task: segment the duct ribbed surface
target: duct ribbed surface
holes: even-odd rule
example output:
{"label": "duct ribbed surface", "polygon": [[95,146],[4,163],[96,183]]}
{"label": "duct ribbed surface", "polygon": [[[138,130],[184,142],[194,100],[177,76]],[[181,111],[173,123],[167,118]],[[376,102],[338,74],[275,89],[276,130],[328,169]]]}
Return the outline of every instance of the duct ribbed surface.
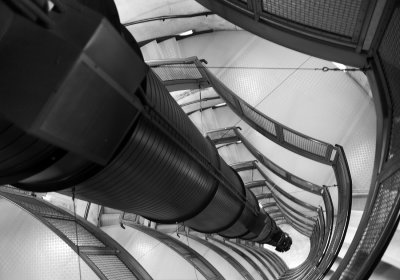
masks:
{"label": "duct ribbed surface", "polygon": [[[235,223],[245,207],[243,203],[223,186],[219,185],[218,190],[209,205],[197,216],[185,222],[186,225],[200,232],[219,232],[224,230],[228,227]],[[236,183],[231,185],[235,188],[234,191],[245,195],[243,183],[239,180],[233,170],[220,158],[220,171],[227,176],[230,181]]]}
{"label": "duct ribbed surface", "polygon": [[[47,129],[44,136],[50,148],[62,146],[69,152],[52,167],[76,161],[69,170],[58,170],[59,174],[42,176],[26,176],[29,180],[22,180],[25,188],[30,189],[30,182],[36,186],[46,183],[47,191],[51,191],[51,181],[54,190],[65,188],[62,192],[90,202],[143,216],[150,220],[166,223],[187,221],[188,225],[201,232],[220,232],[223,236],[251,239],[258,237],[263,230],[263,243],[270,234],[264,225],[272,218],[260,212],[256,197],[244,185],[239,175],[224,162],[211,142],[205,139],[170,95],[162,83],[134,51],[138,49],[131,37],[126,40],[103,19],[89,10],[83,9],[77,11],[69,1],[66,10],[54,22],[56,35],[44,28],[37,32],[47,34],[50,43],[59,36],[67,43],[76,30],[83,18],[93,25],[93,34],[88,31],[79,38],[84,44],[71,47],[78,55],[70,59],[71,68],[60,66],[67,76],[53,75],[53,71],[44,71],[39,62],[30,66],[43,75],[52,77],[54,83],[62,85],[62,90],[55,93],[50,90],[44,92],[37,110],[22,116],[22,122],[38,137],[42,137],[43,129]],[[27,58],[38,54],[28,46],[7,50],[15,59],[22,51]],[[37,140],[33,136],[26,145],[13,141],[18,151],[12,158],[16,157]],[[5,101],[22,102],[23,107],[29,107],[29,100],[6,97]],[[7,44],[17,45],[20,32],[15,32],[18,36],[7,36]],[[31,43],[47,44],[40,36],[30,36]],[[66,43],[65,50],[48,50],[52,54],[61,55],[69,49]],[[33,173],[40,173],[36,169],[37,162],[33,161],[28,164]],[[18,110],[2,107],[11,117]],[[38,29],[35,22],[23,21],[27,25]],[[20,75],[16,74],[10,78],[19,84]],[[54,159],[51,154],[40,163]],[[4,33],[15,35],[11,27]],[[9,17],[10,26],[14,24],[13,17]],[[72,19],[75,25],[64,24]],[[14,67],[10,73],[19,73]],[[82,87],[86,78],[90,81]],[[57,31],[68,26],[68,30]],[[22,18],[17,12],[15,18]],[[19,63],[9,63],[10,67]],[[12,180],[6,183],[16,183]]]}
{"label": "duct ribbed surface", "polygon": [[128,143],[117,157],[97,175],[75,187],[76,196],[85,200],[89,200],[128,212],[136,213],[151,219],[166,222],[172,222],[181,221],[199,212],[210,199],[214,192],[215,182],[206,171],[185,154],[180,148],[156,128],[148,120],[140,119]]}

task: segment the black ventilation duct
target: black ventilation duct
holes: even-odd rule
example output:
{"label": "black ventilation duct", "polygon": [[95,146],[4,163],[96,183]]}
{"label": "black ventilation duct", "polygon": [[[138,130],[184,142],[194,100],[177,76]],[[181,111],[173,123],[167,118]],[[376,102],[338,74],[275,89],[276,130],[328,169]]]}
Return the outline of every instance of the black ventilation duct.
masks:
{"label": "black ventilation duct", "polygon": [[[56,5],[50,12],[46,1],[41,6],[40,1],[22,1],[29,4],[14,5],[12,1],[0,0],[0,71],[1,75],[0,92],[0,108],[2,115],[0,126],[0,181],[34,191],[58,191],[102,205],[141,215],[151,220],[166,223],[182,222],[200,232],[217,233],[228,238],[241,238],[277,246],[277,250],[284,251],[290,248],[291,240],[259,206],[253,194],[245,188],[241,179],[220,157],[211,142],[204,138],[173,99],[154,73],[147,67],[139,53],[139,49],[134,39],[116,24],[115,9],[93,3],[102,1],[84,1],[93,4],[96,12],[73,1],[53,1]],[[112,25],[98,11],[107,16]]]}

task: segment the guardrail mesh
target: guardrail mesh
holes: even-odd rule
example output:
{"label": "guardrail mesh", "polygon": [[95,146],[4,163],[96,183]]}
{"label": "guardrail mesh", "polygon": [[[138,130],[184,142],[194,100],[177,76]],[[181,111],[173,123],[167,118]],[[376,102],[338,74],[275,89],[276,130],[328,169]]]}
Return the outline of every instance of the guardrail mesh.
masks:
{"label": "guardrail mesh", "polygon": [[342,280],[353,279],[365,279],[372,270],[371,270],[378,262],[385,246],[393,233],[400,206],[400,171],[398,165],[398,159],[400,156],[400,124],[397,120],[400,116],[400,66],[399,62],[400,56],[400,7],[397,3],[392,10],[392,14],[385,30],[377,51],[380,66],[383,68],[384,82],[387,86],[391,100],[392,110],[392,123],[391,132],[386,163],[381,171],[381,174],[389,173],[381,182],[378,181],[375,187],[374,192],[370,194],[371,198],[368,210],[370,214],[362,218],[359,229],[356,235],[355,240],[346,255],[343,262],[336,271],[331,279],[338,279]]}
{"label": "guardrail mesh", "polygon": [[201,79],[202,75],[194,64],[175,64],[173,65],[162,65],[157,67],[153,67],[152,69],[162,81],[180,80],[191,79],[189,80],[197,79]]}
{"label": "guardrail mesh", "polygon": [[286,20],[292,21],[303,25],[348,37],[352,37],[354,33],[361,6],[362,0],[311,0],[307,1],[297,0],[263,0],[263,10],[268,13],[278,16]]}
{"label": "guardrail mesh", "polygon": [[[132,259],[128,260],[129,264],[128,266],[118,253],[124,249],[118,246],[112,241],[107,241],[107,237],[103,233],[95,234],[92,226],[87,222],[82,221],[65,211],[59,210],[54,206],[33,197],[23,196],[19,194],[0,192],[0,195],[21,206],[45,223],[48,227],[56,233],[76,251],[79,255],[95,272],[102,279],[132,280],[133,279],[152,279],[149,275],[145,273],[142,267]],[[142,272],[138,272],[133,266],[138,267]],[[92,248],[87,251],[88,247]],[[99,232],[101,230],[96,228]]]}
{"label": "guardrail mesh", "polygon": [[[262,113],[239,97],[210,72],[195,56],[191,58],[183,59],[179,62],[178,60],[164,61],[153,61],[149,64],[163,82],[170,84],[173,78],[178,85],[179,81],[193,79],[186,76],[187,75],[176,70],[182,67],[182,71],[188,69],[198,71],[202,78],[207,81],[214,89],[227,103],[230,108],[247,123],[257,131],[272,141],[285,148],[305,157],[330,165],[332,164],[331,156],[334,149],[333,145],[318,140],[300,133],[281,124]],[[184,65],[193,65],[194,68]],[[161,75],[156,71],[162,71]],[[170,74],[166,73],[171,70]],[[189,64],[182,64],[184,62]]]}
{"label": "guardrail mesh", "polygon": [[400,170],[386,180],[380,185],[380,190],[374,204],[372,212],[362,238],[349,263],[339,279],[342,280],[348,280],[355,279],[355,275],[358,273],[360,268],[362,267],[373,251],[378,241],[382,236],[385,230],[387,219],[399,200]]}

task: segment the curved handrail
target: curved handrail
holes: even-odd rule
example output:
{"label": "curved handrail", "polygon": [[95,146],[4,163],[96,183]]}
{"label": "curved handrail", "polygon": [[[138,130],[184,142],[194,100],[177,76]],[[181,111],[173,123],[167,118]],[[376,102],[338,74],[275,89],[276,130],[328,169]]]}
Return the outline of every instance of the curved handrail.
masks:
{"label": "curved handrail", "polygon": [[270,118],[237,96],[198,61],[194,61],[196,65],[203,68],[211,84],[216,91],[225,101],[234,112],[243,120],[254,129],[272,141],[285,148],[297,154],[322,163],[330,165],[332,164],[331,158],[334,148],[331,144],[321,141],[298,132]]}
{"label": "curved handrail", "polygon": [[238,129],[235,129],[236,134],[240,140],[244,145],[257,160],[263,165],[276,175],[288,182],[306,191],[319,195],[320,193],[321,187],[317,185],[307,181],[287,171],[278,165],[273,162],[269,159],[257,149],[242,135]]}
{"label": "curved handrail", "polygon": [[[81,257],[100,279],[108,279],[108,274],[123,275],[127,276],[129,275],[134,279],[144,279],[151,280],[152,278],[146,271],[127,251],[111,238],[96,227],[79,217],[75,216],[44,201],[36,198],[15,193],[0,191],[0,196],[5,198],[21,207],[32,214],[55,233]],[[103,266],[107,263],[109,258],[113,259],[108,261],[114,262],[115,268],[111,267],[111,272],[109,266]],[[103,258],[107,255],[107,259]]]}
{"label": "curved handrail", "polygon": [[[336,61],[348,65],[360,67],[367,65],[367,55],[361,50],[375,6],[371,4],[369,0],[359,1],[325,1],[316,6],[302,1],[265,1],[215,0],[196,0],[203,6],[218,14],[227,20],[254,34],[277,44],[330,61]],[[351,14],[344,23],[343,14],[347,12]]]}
{"label": "curved handrail", "polygon": [[[156,72],[167,87],[167,88],[174,84],[174,78],[177,85],[185,84],[185,80],[195,81],[198,87],[200,76],[212,86],[219,96],[223,98],[231,109],[248,124],[257,131],[272,141],[283,147],[300,155],[325,164],[331,165],[334,146],[325,142],[321,141],[298,132],[270,118],[237,96],[217,78],[195,57],[189,57],[191,58],[168,60],[149,61],[148,65]],[[190,70],[191,75],[184,74],[182,69]]]}
{"label": "curved handrail", "polygon": [[315,222],[315,220],[311,217],[303,213],[297,209],[293,207],[287,203],[283,200],[280,199],[279,196],[273,195],[274,198],[277,203],[277,205],[278,207],[286,209],[290,211],[289,212],[297,213],[296,214],[307,220],[305,223],[308,221],[312,223],[313,225]]}
{"label": "curved handrail", "polygon": [[[287,171],[281,167],[274,163],[264,155],[241,134],[238,127],[223,128],[225,129],[214,130],[207,133],[211,140],[216,144],[228,143],[233,142],[241,141],[243,144],[256,159],[264,166],[273,173],[288,182],[304,190],[315,194],[320,195],[322,187],[307,181]],[[258,166],[257,165],[257,169],[261,172],[263,172]]]}
{"label": "curved handrail", "polygon": [[[325,187],[322,193],[322,196],[324,201],[326,217],[325,222],[325,227],[326,235],[323,242],[323,251],[318,261],[317,266],[319,266],[324,257],[327,252],[330,241],[332,235],[334,219],[334,211],[332,199],[330,194],[328,188]],[[323,214],[323,211],[320,207],[319,215],[322,215],[321,221],[324,218],[322,212]]]}
{"label": "curved handrail", "polygon": [[188,111],[186,112],[187,116],[191,116],[190,115],[199,111],[201,112],[206,110],[208,109],[212,109],[219,108],[227,106],[225,102],[224,104],[211,105],[200,108],[190,111]]}
{"label": "curved handrail", "polygon": [[212,101],[213,100],[217,100],[222,99],[218,96],[214,97],[208,97],[192,101],[179,104],[182,108],[183,107],[191,105],[202,102]]}
{"label": "curved handrail", "polygon": [[279,192],[279,193],[288,199],[303,207],[308,209],[309,210],[316,212],[318,209],[317,207],[301,200],[285,191],[279,187],[274,183],[271,181],[270,181],[268,186],[270,189],[272,193],[274,189],[275,190]]}
{"label": "curved handrail", "polygon": [[277,255],[273,252],[264,248],[261,247],[261,248],[254,247],[254,248],[267,257],[271,260],[272,260],[276,267],[279,274],[281,274],[288,270],[290,270],[289,269],[285,262]]}
{"label": "curved handrail", "polygon": [[217,280],[221,280],[225,279],[220,273],[212,264],[208,262],[205,258],[190,247],[176,240],[168,235],[164,234],[160,232],[147,227],[141,226],[126,220],[122,220],[122,223],[137,230],[142,232],[151,237],[154,238],[168,247],[173,250],[188,262],[195,268],[207,279]]}
{"label": "curved handrail", "polygon": [[333,166],[334,169],[338,187],[338,200],[337,213],[334,231],[332,235],[328,249],[326,251],[327,253],[318,266],[318,270],[314,272],[314,275],[309,275],[310,279],[321,279],[330,269],[338,255],[346,234],[351,212],[351,203],[352,183],[349,169],[347,161],[342,147],[338,146],[337,147],[338,152],[335,160],[336,162]]}
{"label": "curved handrail", "polygon": [[224,242],[210,236],[209,239],[213,240],[213,241],[223,245],[230,249],[234,252],[240,256],[248,262],[263,279],[267,279],[267,277],[265,274],[256,262],[247,255],[240,250],[235,247],[229,242]]}
{"label": "curved handrail", "polygon": [[293,228],[304,235],[308,237],[310,237],[312,232],[313,227],[310,228],[308,225],[302,224],[298,221],[288,212],[281,208],[282,209],[280,209],[286,220]]}
{"label": "curved handrail", "polygon": [[[329,253],[320,264],[323,269],[322,274],[326,273],[326,269],[329,269],[341,248],[348,225],[351,205],[351,180],[349,171],[343,150],[339,145],[334,146],[307,136],[289,128],[269,118],[259,111],[248,104],[237,96],[211,73],[196,57],[186,59],[171,61],[153,62],[152,67],[157,66],[164,66],[174,64],[176,68],[180,68],[179,64],[183,61],[188,64],[190,60],[196,66],[198,71],[209,83],[231,108],[236,113],[252,127],[266,137],[285,148],[308,158],[333,167],[338,185],[338,218],[336,222],[335,232],[332,237],[329,247]],[[295,202],[300,205],[304,205],[309,209],[316,212],[317,208],[310,205],[291,196],[275,185],[272,181],[267,179],[266,181],[269,188],[274,189]],[[218,144],[236,141],[244,141],[233,132],[229,139],[226,135],[227,131],[223,132],[219,131],[221,137],[214,138],[214,143]],[[314,192],[320,194],[321,188],[311,188]],[[297,186],[300,182],[294,182]],[[230,130],[235,130],[235,128],[230,128]],[[208,135],[213,140],[211,134]]]}
{"label": "curved handrail", "polygon": [[251,274],[243,267],[243,265],[230,255],[224,251],[224,250],[213,244],[201,238],[191,234],[186,235],[192,239],[202,244],[210,249],[214,251],[221,256],[231,265],[246,279],[251,280],[255,280]]}
{"label": "curved handrail", "polygon": [[[206,134],[214,144],[221,144],[231,142],[235,142],[239,139],[245,144],[246,148],[250,148],[242,141],[246,139],[239,133],[237,126],[227,128],[210,131]],[[272,194],[272,189],[277,189],[282,195],[301,206],[316,212],[318,208],[300,200],[284,191],[271,180],[258,165],[255,161],[253,164],[264,178],[266,183],[266,186],[270,189],[271,193],[266,193],[256,196],[256,199],[271,198]],[[311,192],[315,194],[321,195],[321,187],[315,187]],[[253,146],[253,152],[257,155],[261,155]],[[235,135],[240,137],[236,138],[235,139]]]}
{"label": "curved handrail", "polygon": [[399,26],[400,20],[400,5],[398,1],[387,1],[378,28],[382,32],[377,32],[374,39],[373,47],[374,51],[371,55],[371,61],[372,71],[367,72],[374,96],[375,105],[379,121],[377,133],[377,140],[374,174],[378,174],[373,180],[364,212],[359,226],[351,244],[345,256],[336,270],[331,279],[336,280],[359,279],[367,279],[380,260],[398,226],[400,218],[400,192],[399,183],[400,179],[399,128],[395,121],[400,116],[399,103],[399,74],[400,68],[398,64],[393,62],[399,60],[398,41],[400,34]]}
{"label": "curved handrail", "polygon": [[[244,244],[238,243],[234,243],[236,245],[240,247],[246,251],[258,260],[266,269],[270,275],[274,277],[275,275],[275,274],[270,267],[272,265],[266,261],[266,259],[265,257],[251,247],[243,245]],[[234,242],[230,242],[232,243]],[[268,279],[267,277],[266,279]]]}

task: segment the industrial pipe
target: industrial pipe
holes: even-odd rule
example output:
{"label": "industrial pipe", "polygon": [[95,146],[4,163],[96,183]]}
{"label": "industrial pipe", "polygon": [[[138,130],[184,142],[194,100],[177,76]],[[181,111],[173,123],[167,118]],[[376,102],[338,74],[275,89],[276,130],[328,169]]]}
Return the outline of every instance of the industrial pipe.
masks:
{"label": "industrial pipe", "polygon": [[[91,9],[75,1],[53,1],[54,7],[48,7],[48,1],[32,0],[7,1],[0,0],[0,62],[1,84],[0,108],[2,115],[0,126],[0,182],[35,191],[57,191],[102,205],[141,215],[151,220],[163,223],[173,223],[182,222],[199,232],[216,233],[228,238],[240,238],[274,245],[278,251],[288,251],[292,241],[259,206],[255,197],[244,185],[238,174],[224,162],[211,142],[205,139],[177,104],[158,78],[144,62],[137,44],[132,36],[120,27],[113,1],[84,1]],[[108,3],[102,6],[96,2]]]}

